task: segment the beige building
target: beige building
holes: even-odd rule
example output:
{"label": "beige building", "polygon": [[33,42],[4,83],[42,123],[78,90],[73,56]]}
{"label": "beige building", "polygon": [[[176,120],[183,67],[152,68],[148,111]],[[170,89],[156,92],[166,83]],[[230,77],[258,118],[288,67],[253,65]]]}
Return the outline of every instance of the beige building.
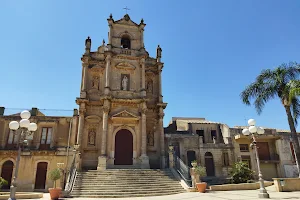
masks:
{"label": "beige building", "polygon": [[[74,110],[74,117],[63,117],[45,116],[43,113],[39,112],[37,108],[33,108],[31,111],[32,117],[29,119],[33,122],[37,123],[38,127],[37,131],[34,134],[32,140],[28,140],[28,144],[23,146],[19,165],[18,190],[27,191],[39,190],[43,191],[53,185],[53,182],[49,180],[48,175],[49,171],[57,168],[57,163],[64,163],[60,167],[66,172],[67,168],[70,164],[73,153],[73,147],[75,143],[77,132],[77,120],[78,122],[77,110]],[[14,115],[9,115],[3,116],[4,108],[0,107],[0,112],[0,175],[10,183],[11,183],[13,175],[15,171],[18,145],[18,136],[19,132],[17,130],[17,134],[10,130],[8,126],[11,121],[20,121],[19,113]],[[2,188],[8,190],[10,185],[10,184]]]}
{"label": "beige building", "polygon": [[[295,163],[295,159],[293,147],[290,141],[290,132],[288,131],[278,130],[269,128],[265,128],[265,134],[256,136],[259,157],[261,170],[263,175],[263,179],[270,180],[275,177],[297,177],[297,169]],[[243,161],[248,163],[249,167],[253,170],[257,172],[258,171],[256,159],[254,150],[251,145],[252,141],[251,137],[242,135],[242,130],[247,127],[237,126],[230,129],[230,133],[233,139],[234,150],[235,156],[236,161]],[[300,135],[298,137],[300,140]]]}

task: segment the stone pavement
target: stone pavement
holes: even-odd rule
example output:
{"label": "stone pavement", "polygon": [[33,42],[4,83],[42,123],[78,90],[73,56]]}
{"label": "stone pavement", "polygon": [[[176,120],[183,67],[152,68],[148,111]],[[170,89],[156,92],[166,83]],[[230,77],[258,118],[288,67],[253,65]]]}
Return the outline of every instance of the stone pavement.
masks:
{"label": "stone pavement", "polygon": [[[146,197],[123,198],[101,198],[101,200],[248,200],[246,199],[254,200],[259,199],[258,196],[258,190],[241,190],[237,191],[210,191],[206,193],[202,193],[194,192],[184,193],[173,195],[164,196]],[[298,192],[276,192],[274,186],[272,186],[265,188],[267,189],[269,194],[270,194],[270,199],[282,199],[282,200],[286,199],[290,200],[294,199],[296,200],[300,200],[300,191]],[[94,200],[96,199],[80,198],[73,198],[69,200]],[[44,194],[44,198],[39,200],[47,199],[50,199],[49,194]]]}

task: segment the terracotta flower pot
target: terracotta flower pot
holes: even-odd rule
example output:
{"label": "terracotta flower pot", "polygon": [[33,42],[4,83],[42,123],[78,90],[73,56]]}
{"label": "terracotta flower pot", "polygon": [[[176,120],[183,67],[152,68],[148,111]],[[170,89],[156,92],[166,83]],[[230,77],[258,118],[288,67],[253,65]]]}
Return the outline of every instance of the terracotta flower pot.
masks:
{"label": "terracotta flower pot", "polygon": [[59,198],[61,194],[62,189],[60,188],[49,188],[48,191],[49,189],[50,196],[52,200],[55,200]]}
{"label": "terracotta flower pot", "polygon": [[196,183],[197,190],[201,193],[205,193],[207,185],[207,183],[206,182],[202,182],[200,183]]}

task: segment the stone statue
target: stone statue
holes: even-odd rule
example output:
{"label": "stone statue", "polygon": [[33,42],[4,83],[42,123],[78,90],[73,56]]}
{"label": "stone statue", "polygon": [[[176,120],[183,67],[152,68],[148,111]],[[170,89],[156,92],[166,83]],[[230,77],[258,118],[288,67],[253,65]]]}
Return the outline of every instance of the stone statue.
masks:
{"label": "stone statue", "polygon": [[216,137],[214,135],[213,137],[212,140],[213,138],[213,143],[216,144]]}
{"label": "stone statue", "polygon": [[162,54],[162,50],[160,46],[161,45],[158,45],[157,50],[157,58],[161,58]]}
{"label": "stone statue", "polygon": [[152,94],[153,90],[153,86],[152,81],[148,81],[147,86],[147,92]]}
{"label": "stone statue", "polygon": [[96,135],[94,130],[92,130],[89,132],[88,139],[88,144],[91,145],[95,145],[95,137]]}
{"label": "stone statue", "polygon": [[99,87],[99,77],[94,77],[92,81],[92,88],[97,89],[98,91]]}
{"label": "stone statue", "polygon": [[127,90],[128,84],[128,80],[127,76],[124,76],[122,80],[122,90],[125,90],[123,91]]}
{"label": "stone statue", "polygon": [[147,144],[150,146],[154,146],[154,133],[153,132],[149,132],[147,135]]}

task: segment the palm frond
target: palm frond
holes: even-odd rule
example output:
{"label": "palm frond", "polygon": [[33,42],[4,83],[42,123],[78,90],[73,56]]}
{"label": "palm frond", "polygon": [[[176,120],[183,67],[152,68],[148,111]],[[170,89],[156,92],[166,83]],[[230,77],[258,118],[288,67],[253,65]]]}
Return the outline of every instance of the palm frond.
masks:
{"label": "palm frond", "polygon": [[296,126],[298,122],[299,121],[297,121],[299,117],[300,113],[300,104],[299,99],[295,97],[295,98],[292,99],[291,103],[293,116],[295,124]]}

